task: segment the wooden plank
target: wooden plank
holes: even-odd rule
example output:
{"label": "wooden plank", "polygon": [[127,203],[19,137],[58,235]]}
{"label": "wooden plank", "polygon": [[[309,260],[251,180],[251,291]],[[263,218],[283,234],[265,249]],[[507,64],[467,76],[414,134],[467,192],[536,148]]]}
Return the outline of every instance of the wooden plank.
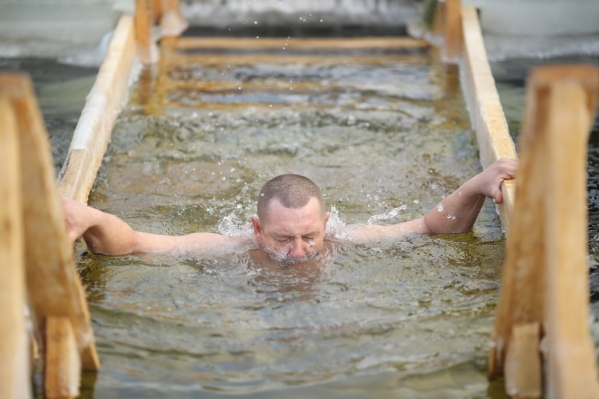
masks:
{"label": "wooden plank", "polygon": [[[461,63],[464,78],[462,82],[472,124],[476,132],[479,146],[481,162],[484,169],[500,158],[517,158],[514,143],[511,138],[492,74],[489,66],[476,10],[472,7],[462,7],[463,45],[463,57]],[[513,180],[503,183],[504,203],[499,206],[499,213],[506,233],[510,232],[509,217],[514,205],[514,196],[515,184]]]}
{"label": "wooden plank", "polygon": [[136,0],[135,17],[135,36],[137,43],[137,50],[140,61],[144,64],[151,64],[157,61],[157,51],[153,31],[153,8],[151,0]]}
{"label": "wooden plank", "polygon": [[[492,375],[502,374],[505,365],[507,374],[510,353],[520,351],[514,345],[512,333],[515,327],[524,323],[543,325],[547,336],[547,382],[549,398],[590,398],[599,396],[594,350],[589,333],[587,246],[586,147],[599,88],[599,71],[592,66],[554,66],[536,69],[527,83],[527,96],[525,117],[520,138],[520,152],[521,158],[516,186],[517,200],[512,214],[502,275],[501,290],[493,336],[494,346],[490,361],[490,371]],[[524,369],[531,367],[529,358],[525,366],[517,366]]]}
{"label": "wooden plank", "polygon": [[589,291],[587,259],[588,255],[588,233],[586,163],[588,137],[594,118],[597,94],[599,90],[599,70],[589,66],[568,66],[548,68],[533,81],[540,91],[548,92],[549,111],[545,128],[549,143],[545,157],[551,160],[546,166],[546,174],[551,183],[545,193],[546,199],[545,215],[547,228],[545,249],[547,266],[546,279],[546,324],[548,343],[548,396],[552,398],[599,398],[595,349],[589,333]]}
{"label": "wooden plank", "polygon": [[375,65],[393,65],[399,62],[419,64],[424,64],[428,62],[426,56],[420,54],[416,54],[409,56],[398,56],[390,55],[382,57],[378,56],[363,56],[341,55],[330,54],[326,55],[295,55],[291,58],[286,54],[186,54],[179,52],[173,52],[169,65],[190,65],[197,64],[214,67],[248,65],[259,63],[270,63],[280,65],[344,65],[348,64]]}
{"label": "wooden plank", "polygon": [[444,62],[451,63],[458,63],[462,50],[462,29],[461,0],[446,0],[445,4],[444,43],[442,53]]}
{"label": "wooden plank", "polygon": [[81,367],[77,345],[71,324],[67,317],[57,317],[53,316],[47,318],[45,328],[44,390],[46,399],[71,399],[79,396],[79,390],[81,375]]}
{"label": "wooden plank", "polygon": [[505,371],[506,391],[510,396],[521,398],[538,398],[542,395],[541,364],[541,356],[539,349],[540,325],[537,323],[529,323],[531,324],[514,325],[512,331],[511,344],[507,350]]}
{"label": "wooden plank", "polygon": [[179,0],[162,0],[162,15],[160,21],[161,32],[163,37],[178,37],[187,29],[188,25],[180,11],[180,5]]}
{"label": "wooden plank", "polygon": [[106,149],[121,106],[124,100],[135,51],[134,26],[132,17],[124,15],[120,19],[106,57],[98,73],[95,83],[87,97],[86,103],[76,127],[67,158],[59,177],[58,189],[60,193],[81,202],[86,203],[89,192],[92,187]]}
{"label": "wooden plank", "polygon": [[5,73],[0,76],[0,94],[10,99],[16,116],[20,137],[20,149],[22,202],[24,218],[24,239],[28,246],[25,256],[27,283],[27,290],[30,294],[29,301],[39,327],[48,316],[65,316],[69,318],[74,330],[82,360],[83,368],[90,370],[98,370],[99,366],[89,314],[83,290],[74,262],[72,249],[68,242],[65,222],[55,185],[54,172],[49,143],[43,120],[37,104],[31,80],[25,74]]}
{"label": "wooden plank", "polygon": [[2,321],[0,325],[0,398],[12,399],[31,398],[29,354],[24,312],[26,307],[23,238],[20,176],[20,167],[17,123],[9,99],[0,92],[0,176],[0,196],[2,203],[0,210],[0,305],[2,311]]}
{"label": "wooden plank", "polygon": [[499,303],[497,309],[492,340],[495,344],[490,365],[490,375],[503,375],[505,353],[510,344],[510,339],[513,326],[517,324],[543,323],[544,283],[544,227],[543,208],[545,204],[543,198],[546,187],[543,177],[545,165],[536,160],[550,161],[544,155],[546,140],[546,135],[535,134],[544,121],[548,111],[545,97],[540,95],[537,91],[529,87],[527,91],[526,109],[520,136],[520,160],[516,185],[517,200],[510,216],[510,233],[507,237],[505,256],[501,279]]}
{"label": "wooden plank", "polygon": [[330,38],[308,39],[310,38],[294,38],[290,39],[282,38],[236,38],[214,37],[199,38],[195,37],[183,37],[178,40],[177,49],[202,49],[206,48],[217,49],[281,49],[285,48],[290,50],[299,49],[426,49],[430,46],[426,41],[407,37],[374,37],[334,39]]}

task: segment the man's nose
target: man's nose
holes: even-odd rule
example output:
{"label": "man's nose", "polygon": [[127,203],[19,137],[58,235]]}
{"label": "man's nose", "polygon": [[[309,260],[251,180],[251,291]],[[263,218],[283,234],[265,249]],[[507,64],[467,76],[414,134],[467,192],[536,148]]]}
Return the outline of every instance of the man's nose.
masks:
{"label": "man's nose", "polygon": [[306,256],[307,254],[307,249],[305,243],[300,239],[294,239],[292,242],[292,247],[290,253],[289,253],[291,257],[298,259]]}

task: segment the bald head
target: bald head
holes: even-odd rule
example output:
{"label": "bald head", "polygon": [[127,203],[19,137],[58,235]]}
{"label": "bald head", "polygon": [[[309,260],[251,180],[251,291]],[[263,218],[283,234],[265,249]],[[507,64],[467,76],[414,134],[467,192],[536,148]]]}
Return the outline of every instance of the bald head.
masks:
{"label": "bald head", "polygon": [[295,174],[284,174],[276,177],[268,181],[262,188],[258,197],[257,213],[259,220],[266,221],[268,213],[268,206],[273,199],[277,199],[285,208],[290,208],[295,209],[304,207],[309,202],[310,198],[316,198],[320,204],[322,216],[325,214],[323,196],[318,186],[309,179],[303,176]]}

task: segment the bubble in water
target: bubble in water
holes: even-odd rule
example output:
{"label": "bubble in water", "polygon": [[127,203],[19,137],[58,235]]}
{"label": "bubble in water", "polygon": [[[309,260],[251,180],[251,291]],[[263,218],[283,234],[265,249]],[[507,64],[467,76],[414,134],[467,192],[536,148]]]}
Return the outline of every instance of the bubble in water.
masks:
{"label": "bubble in water", "polygon": [[431,189],[435,190],[435,188],[436,190],[438,186],[437,185],[437,184],[432,184],[431,187]]}
{"label": "bubble in water", "polygon": [[441,203],[440,202],[437,206],[437,208],[438,212],[442,212],[444,208],[443,204]]}
{"label": "bubble in water", "polygon": [[419,200],[417,199],[416,198],[413,202],[416,204],[419,204]]}

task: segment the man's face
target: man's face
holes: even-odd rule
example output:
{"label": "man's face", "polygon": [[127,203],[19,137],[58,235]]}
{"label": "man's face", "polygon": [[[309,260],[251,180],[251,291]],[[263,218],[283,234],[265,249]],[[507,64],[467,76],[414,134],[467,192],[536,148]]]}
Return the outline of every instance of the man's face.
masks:
{"label": "man's face", "polygon": [[276,197],[269,203],[266,220],[262,221],[256,217],[252,218],[255,237],[261,248],[274,258],[281,261],[296,261],[305,259],[318,253],[323,248],[326,224],[329,218],[329,213],[323,214],[319,201],[313,196],[304,207],[294,209],[284,207]]}

